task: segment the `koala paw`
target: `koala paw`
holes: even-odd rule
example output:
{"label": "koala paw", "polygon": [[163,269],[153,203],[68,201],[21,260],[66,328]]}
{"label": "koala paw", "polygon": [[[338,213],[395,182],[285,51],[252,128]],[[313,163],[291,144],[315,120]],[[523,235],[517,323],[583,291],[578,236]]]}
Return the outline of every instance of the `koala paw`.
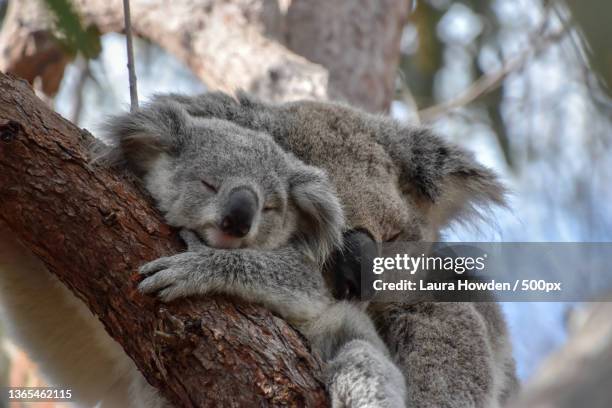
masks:
{"label": "koala paw", "polygon": [[360,340],[352,340],[343,347],[335,358],[329,363],[328,368],[330,377],[328,386],[332,407],[377,408],[405,408],[407,404],[407,392],[403,375],[395,365],[382,352],[366,341]]}
{"label": "koala paw", "polygon": [[168,302],[177,298],[200,294],[206,294],[215,286],[213,276],[211,270],[208,266],[208,255],[206,251],[201,251],[197,252],[187,252],[168,257],[159,258],[142,266],[138,271],[144,278],[140,283],[138,287],[139,291],[146,294],[154,295],[164,302]]}

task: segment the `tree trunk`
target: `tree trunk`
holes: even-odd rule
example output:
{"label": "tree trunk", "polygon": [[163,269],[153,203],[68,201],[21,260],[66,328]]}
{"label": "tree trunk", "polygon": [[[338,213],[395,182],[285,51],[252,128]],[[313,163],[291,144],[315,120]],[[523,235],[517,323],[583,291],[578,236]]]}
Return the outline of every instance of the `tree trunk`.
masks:
{"label": "tree trunk", "polygon": [[412,4],[411,0],[381,0],[377,1],[365,0],[292,0],[287,12],[287,44],[290,49],[312,61],[325,67],[329,72],[329,95],[331,99],[342,99],[372,112],[385,112],[394,96],[395,82],[400,55],[400,42],[402,31]]}
{"label": "tree trunk", "polygon": [[312,356],[302,337],[283,321],[262,308],[220,298],[201,300],[186,300],[165,305],[140,295],[135,289],[135,273],[139,265],[158,257],[175,253],[183,249],[174,231],[165,225],[159,215],[130,182],[107,169],[90,167],[86,147],[93,137],[48,109],[34,94],[26,82],[0,73],[0,220],[8,225],[20,241],[34,252],[101,320],[112,337],[120,343],[150,383],[159,388],[169,400],[183,407],[284,405],[293,406],[325,406],[327,397],[319,376],[321,365],[317,358]]}

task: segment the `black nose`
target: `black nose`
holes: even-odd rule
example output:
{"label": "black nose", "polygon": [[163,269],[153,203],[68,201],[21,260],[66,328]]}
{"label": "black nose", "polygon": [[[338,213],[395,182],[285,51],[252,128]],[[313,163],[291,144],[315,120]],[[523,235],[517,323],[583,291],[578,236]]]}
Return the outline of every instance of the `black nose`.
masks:
{"label": "black nose", "polygon": [[250,190],[245,188],[241,188],[232,191],[229,195],[223,212],[221,218],[220,229],[227,234],[239,238],[246,236],[250,231],[257,208],[257,200],[255,194]]}
{"label": "black nose", "polygon": [[351,299],[368,300],[373,296],[374,292],[371,284],[376,277],[372,274],[366,272],[372,270],[371,266],[373,258],[377,256],[375,244],[370,234],[365,231],[357,229],[346,231],[343,236],[344,245],[343,250],[334,252],[328,265],[331,271],[331,279],[332,291],[335,298],[340,299]]}

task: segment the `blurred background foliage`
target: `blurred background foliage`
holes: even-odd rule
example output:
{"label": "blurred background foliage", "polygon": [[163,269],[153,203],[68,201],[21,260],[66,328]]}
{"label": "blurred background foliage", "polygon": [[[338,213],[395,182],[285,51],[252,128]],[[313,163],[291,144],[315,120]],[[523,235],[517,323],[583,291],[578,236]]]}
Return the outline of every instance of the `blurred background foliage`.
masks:
{"label": "blurred background foliage", "polygon": [[70,54],[80,54],[85,58],[94,58],[98,56],[101,50],[100,35],[99,31],[94,27],[83,27],[80,19],[69,0],[44,0],[45,4],[56,20],[57,38],[66,48]]}
{"label": "blurred background foliage", "polygon": [[[399,120],[426,124],[474,152],[478,159],[496,170],[513,190],[509,210],[494,210],[490,217],[492,228],[455,227],[446,232],[446,240],[482,241],[610,241],[612,237],[612,208],[611,117],[612,51],[609,42],[612,37],[612,3],[608,0],[569,1],[555,0],[419,0],[405,27],[401,42],[402,56],[397,76],[397,92],[389,113]],[[80,25],[67,0],[45,0],[55,16],[61,37],[79,56],[66,72],[61,89],[53,103],[61,114],[96,133],[105,116],[128,108],[129,98],[124,38],[117,34],[100,35]],[[541,359],[564,340],[565,315],[570,305],[557,303],[517,303],[504,305],[511,326],[520,377],[527,378]],[[199,93],[206,89],[182,64],[153,44],[140,39],[136,43],[136,64],[141,101],[158,92]]]}

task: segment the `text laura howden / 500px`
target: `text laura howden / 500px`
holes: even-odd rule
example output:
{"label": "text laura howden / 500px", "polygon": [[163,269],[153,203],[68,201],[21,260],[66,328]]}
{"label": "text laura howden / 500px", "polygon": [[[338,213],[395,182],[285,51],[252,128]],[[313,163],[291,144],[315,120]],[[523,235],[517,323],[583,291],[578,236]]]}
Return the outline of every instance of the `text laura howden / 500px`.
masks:
{"label": "text laura howden / 500px", "polygon": [[415,290],[424,291],[432,291],[481,290],[486,291],[497,290],[512,291],[513,285],[508,282],[497,282],[494,280],[487,282],[472,282],[467,280],[459,280],[455,282],[431,282],[423,280],[414,281],[410,280],[402,280],[398,282],[385,282],[381,280],[375,280],[373,283],[374,290],[411,291]]}

